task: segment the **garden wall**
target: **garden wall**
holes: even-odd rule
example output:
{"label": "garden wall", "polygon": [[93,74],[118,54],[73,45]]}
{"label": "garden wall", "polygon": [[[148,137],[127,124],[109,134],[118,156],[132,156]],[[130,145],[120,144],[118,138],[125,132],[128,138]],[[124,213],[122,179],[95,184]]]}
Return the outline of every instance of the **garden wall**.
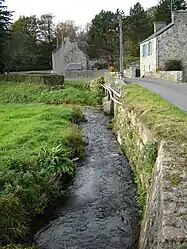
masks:
{"label": "garden wall", "polygon": [[168,80],[176,82],[182,82],[183,80],[183,72],[181,71],[161,71],[157,72],[145,72],[144,77],[152,78],[157,79],[161,79]]}

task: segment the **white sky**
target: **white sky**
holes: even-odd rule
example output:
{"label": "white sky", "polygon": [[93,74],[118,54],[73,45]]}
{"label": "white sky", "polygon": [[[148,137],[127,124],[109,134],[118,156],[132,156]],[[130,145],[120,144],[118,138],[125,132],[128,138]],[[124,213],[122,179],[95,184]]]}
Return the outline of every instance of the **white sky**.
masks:
{"label": "white sky", "polygon": [[[5,4],[7,5],[9,10],[15,11],[14,16],[14,20],[18,19],[20,15],[27,15],[25,16],[34,15],[39,16],[48,13],[52,13],[55,17],[56,22],[68,20],[74,20],[77,25],[84,25],[89,22],[94,18],[95,14],[99,13],[102,9],[106,10],[110,10],[115,12],[117,8],[118,8],[128,14],[129,10],[138,0],[51,0],[5,0]],[[140,2],[146,9],[156,4],[158,0],[140,0]]]}

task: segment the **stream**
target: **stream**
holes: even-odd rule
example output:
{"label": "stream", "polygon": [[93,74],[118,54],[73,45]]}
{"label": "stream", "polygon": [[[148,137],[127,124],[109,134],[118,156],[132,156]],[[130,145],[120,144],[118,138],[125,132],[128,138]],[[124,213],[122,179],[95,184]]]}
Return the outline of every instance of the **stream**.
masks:
{"label": "stream", "polygon": [[133,181],[133,175],[127,159],[123,154],[112,131],[107,127],[111,119],[106,116],[99,110],[85,109],[84,113],[87,121],[82,124],[83,137],[86,142],[85,158],[78,167],[75,179],[71,185],[67,188],[66,198],[62,198],[62,201],[54,211],[54,217],[35,234],[35,241],[37,246],[42,249],[132,249],[136,248],[136,243],[138,231],[138,209],[135,198],[136,192],[136,186]]}

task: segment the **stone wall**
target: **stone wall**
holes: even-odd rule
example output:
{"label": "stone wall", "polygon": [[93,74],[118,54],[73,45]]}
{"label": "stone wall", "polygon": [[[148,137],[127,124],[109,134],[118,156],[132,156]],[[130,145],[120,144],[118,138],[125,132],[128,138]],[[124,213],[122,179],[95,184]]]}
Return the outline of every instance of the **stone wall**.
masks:
{"label": "stone wall", "polygon": [[158,72],[148,72],[144,74],[144,77],[152,78],[157,79],[161,79],[173,81],[178,82],[182,82],[183,80],[183,72],[181,71],[160,71]]}
{"label": "stone wall", "polygon": [[68,64],[75,63],[81,63],[83,68],[83,70],[87,70],[88,66],[88,58],[78,47],[76,42],[73,43],[69,43],[69,47],[67,49],[67,53],[65,50],[64,62],[65,68],[65,70],[68,65]]}
{"label": "stone wall", "polygon": [[[182,62],[184,74],[184,80],[187,81],[187,56],[186,58],[187,50],[187,42],[186,44],[187,36],[187,11],[173,11],[172,22],[168,29],[163,32],[150,40],[144,42],[140,44],[140,53],[141,77],[147,72],[152,72],[156,71],[156,68],[162,68],[164,71],[165,63],[169,60],[181,60]],[[143,47],[144,45],[148,46],[149,41],[152,43],[152,55],[148,55],[144,56],[142,55]]]}
{"label": "stone wall", "polygon": [[[134,173],[138,194],[138,202],[143,209],[141,209],[142,218],[139,241],[139,249],[187,249],[187,170],[186,143],[179,141],[166,141],[160,137],[155,137],[155,131],[161,123],[154,123],[148,128],[145,124],[145,115],[150,116],[150,111],[153,107],[148,110],[137,111],[137,106],[133,105],[133,101],[127,102],[125,96],[125,91],[122,90],[123,95],[121,101],[121,106],[115,103],[113,108],[114,114],[113,125],[118,141],[128,158]],[[112,106],[108,97],[103,98],[103,108],[108,115],[111,112]],[[114,75],[110,74],[105,78],[105,84],[111,85],[115,80]],[[113,83],[113,88],[117,90],[119,86],[116,89]],[[144,115],[144,122],[141,120]],[[109,79],[109,83],[106,80]]]}
{"label": "stone wall", "polygon": [[65,78],[70,79],[86,79],[84,80],[88,79],[91,80],[89,79],[94,79],[98,77],[103,76],[105,72],[105,70],[66,70],[64,74]]}
{"label": "stone wall", "polygon": [[131,78],[135,78],[136,76],[136,67],[132,66],[131,67],[124,70],[124,77]]}
{"label": "stone wall", "polygon": [[158,66],[164,69],[165,65],[165,63],[169,60],[174,60],[174,59],[183,61],[182,62],[184,71],[184,79],[186,82],[187,78],[187,56],[186,58],[187,50],[187,42],[186,44],[187,36],[187,11],[177,11],[173,13],[173,23],[174,25],[169,29],[157,37],[158,47]]}
{"label": "stone wall", "polygon": [[[128,158],[135,174],[135,180],[141,190],[142,193],[147,192],[146,206],[143,219],[141,225],[139,244],[139,249],[187,249],[187,203],[187,171],[186,167],[187,163],[183,153],[184,153],[184,148],[173,148],[169,142],[162,141],[158,144],[151,133],[140,120],[133,111],[129,111],[125,106],[118,106],[114,115],[114,129],[118,139]],[[150,167],[150,157],[147,162],[146,155],[154,149],[156,153],[156,158],[152,158],[152,164]],[[151,167],[153,167],[153,171],[152,173]]]}

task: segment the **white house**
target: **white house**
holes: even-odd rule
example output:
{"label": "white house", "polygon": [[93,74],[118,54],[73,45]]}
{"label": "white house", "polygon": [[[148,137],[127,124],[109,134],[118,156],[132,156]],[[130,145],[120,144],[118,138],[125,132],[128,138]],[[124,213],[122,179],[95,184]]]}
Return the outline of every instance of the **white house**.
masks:
{"label": "white house", "polygon": [[176,11],[172,13],[172,23],[168,24],[167,26],[165,22],[158,22],[154,24],[154,33],[149,37],[145,40],[140,43],[140,71],[142,77],[147,73],[154,72],[158,69],[164,70],[165,64],[168,60],[180,60],[182,61],[184,76],[183,76],[187,81],[187,11]]}
{"label": "white house", "polygon": [[86,47],[84,43],[82,42],[71,42],[69,38],[70,37],[62,37],[62,41],[60,45],[52,52],[52,64],[53,72],[58,74],[62,74],[67,70],[85,70],[89,69],[89,58],[86,52]]}

